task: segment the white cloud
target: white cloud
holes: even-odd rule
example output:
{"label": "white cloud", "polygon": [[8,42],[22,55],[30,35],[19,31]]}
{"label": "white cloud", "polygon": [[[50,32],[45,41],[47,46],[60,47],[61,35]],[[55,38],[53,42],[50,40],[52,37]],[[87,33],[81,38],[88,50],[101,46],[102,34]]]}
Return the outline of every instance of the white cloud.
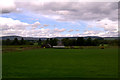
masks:
{"label": "white cloud", "polygon": [[32,29],[34,29],[39,28],[37,27],[41,25],[38,21],[32,24],[30,25],[32,25]]}
{"label": "white cloud", "polygon": [[[50,30],[46,29],[37,29],[36,31],[36,28],[40,25],[42,25],[38,22],[36,22],[32,24],[25,23],[18,20],[14,20],[10,18],[8,18],[0,17],[0,25],[2,29],[2,35],[4,36],[13,35],[26,36],[30,36],[28,37],[35,35],[33,36],[38,36],[39,33],[44,34],[45,34]],[[33,27],[32,28],[32,29],[29,28]]]}
{"label": "white cloud", "polygon": [[99,27],[104,28],[105,31],[118,31],[118,22],[117,21],[113,21],[108,19],[104,19],[100,21],[97,21],[96,23],[98,28]]}
{"label": "white cloud", "polygon": [[72,29],[67,32],[70,32],[75,31]]}
{"label": "white cloud", "polygon": [[22,22],[18,20],[14,20],[11,18],[0,17],[0,24],[2,25],[6,24],[10,26],[21,24],[24,25],[29,25],[26,23]]}
{"label": "white cloud", "polygon": [[[105,19],[94,21],[90,21],[92,22],[86,21],[87,26],[88,24],[87,28],[91,29],[89,28],[93,29],[95,29],[90,31],[88,30],[84,32],[84,35],[88,35],[95,36],[93,35],[100,36],[110,36],[115,37],[113,36],[118,36],[118,21],[114,21],[107,18],[103,18]],[[102,31],[100,30],[99,31],[99,27],[101,29],[104,29]],[[98,28],[98,29],[96,29],[94,28]]]}
{"label": "white cloud", "polygon": [[55,28],[54,31],[57,32],[63,32],[67,29],[62,28],[62,29]]}
{"label": "white cloud", "polygon": [[[82,34],[72,34],[74,35],[69,34],[63,35],[59,33],[66,31],[63,27],[63,29],[60,29],[56,28],[52,30],[46,29],[43,28],[47,27],[48,29],[49,25],[48,24],[44,24],[43,26],[38,29],[38,25],[39,27],[41,24],[40,22],[36,22],[32,24],[30,24],[9,18],[0,17],[0,26],[2,26],[3,34],[6,35],[11,35],[15,34],[25,36],[45,36],[49,37],[54,36],[80,36],[84,35],[85,36],[89,35],[94,36],[116,36],[118,32],[118,21],[117,23],[118,17],[118,3],[102,2],[101,3],[97,2],[90,2],[86,3],[78,2],[60,2],[62,3],[56,2],[47,2],[43,3],[34,1],[18,2],[17,1],[15,2],[12,0],[11,1],[7,0],[2,0],[2,2],[0,2],[0,8],[2,13],[10,13],[10,12],[26,10],[30,11],[36,15],[37,14],[42,15],[42,16],[50,19],[54,19],[58,21],[70,21],[72,22],[82,20],[82,21],[86,21],[86,23],[89,23],[88,27],[90,28],[94,28],[94,26],[105,29],[103,30],[105,31],[98,31],[92,30],[90,31],[86,31]],[[74,30],[72,29],[67,32],[71,32]],[[78,31],[80,30],[76,30],[74,31]],[[38,20],[37,18],[36,20]]]}
{"label": "white cloud", "polygon": [[70,34],[66,34],[66,35],[63,36],[65,37],[72,37],[74,36]]}
{"label": "white cloud", "polygon": [[47,24],[42,25],[45,27],[50,26]]}
{"label": "white cloud", "polygon": [[14,20],[10,18],[8,18],[0,17],[0,26],[1,26],[3,31],[6,30],[4,31],[8,30],[12,30],[10,29],[15,30],[23,30],[30,24],[22,22],[18,20]]}
{"label": "white cloud", "polygon": [[76,31],[79,31],[77,28]]}
{"label": "white cloud", "polygon": [[49,29],[44,29],[44,27],[40,28],[37,27],[41,25],[41,23],[40,22],[36,22],[32,24],[25,23],[18,20],[16,20],[9,18],[0,17],[0,25],[2,29],[1,28],[2,34],[2,36],[9,36],[14,35],[28,37],[53,37],[62,36],[60,33],[65,31],[66,29],[63,28],[61,29],[56,28],[51,30]]}
{"label": "white cloud", "polygon": [[87,36],[94,36],[107,37],[117,37],[118,35],[118,33],[116,32],[105,31],[101,31],[89,30],[90,31],[86,31],[82,34],[80,35]]}
{"label": "white cloud", "polygon": [[[24,36],[31,37],[66,37],[81,36],[100,36],[105,37],[110,36],[108,37],[113,37],[118,35],[118,29],[117,22],[115,21],[113,21],[106,19],[99,21],[96,22],[96,24],[97,26],[95,27],[99,27],[104,28],[104,31],[96,30],[88,30],[83,33],[79,34],[80,33],[74,34],[62,34],[60,33],[65,31],[67,30],[63,28],[61,29],[56,28],[54,29],[44,29],[44,27],[40,28],[37,27],[41,25],[41,23],[40,22],[36,22],[32,24],[27,24],[29,23],[22,22],[18,20],[14,20],[10,18],[8,18],[0,17],[0,25],[2,28],[2,34],[3,36],[14,35]],[[67,32],[71,32],[74,30],[72,29],[71,29]],[[75,31],[79,31],[78,29]]]}
{"label": "white cloud", "polygon": [[45,15],[41,15],[44,17],[51,19],[56,19],[54,20],[61,19],[63,18],[59,15],[51,15],[47,14]]}
{"label": "white cloud", "polygon": [[57,14],[64,15],[68,15],[69,13],[69,11],[65,10],[59,10],[61,11],[56,11]]}

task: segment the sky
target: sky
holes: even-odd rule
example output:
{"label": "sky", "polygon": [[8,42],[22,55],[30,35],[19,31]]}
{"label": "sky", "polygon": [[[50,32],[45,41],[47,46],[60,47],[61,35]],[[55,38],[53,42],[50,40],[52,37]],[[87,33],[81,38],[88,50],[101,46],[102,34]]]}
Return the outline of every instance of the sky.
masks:
{"label": "sky", "polygon": [[0,36],[9,36],[13,35],[25,37],[70,37],[76,37],[91,36],[110,37],[117,37],[118,35],[118,2],[68,2],[54,2],[56,1],[51,2],[47,2],[36,0],[29,1],[29,0],[24,1],[10,0],[1,0],[0,5],[0,27],[1,27],[0,31],[2,31],[2,35],[1,33]]}

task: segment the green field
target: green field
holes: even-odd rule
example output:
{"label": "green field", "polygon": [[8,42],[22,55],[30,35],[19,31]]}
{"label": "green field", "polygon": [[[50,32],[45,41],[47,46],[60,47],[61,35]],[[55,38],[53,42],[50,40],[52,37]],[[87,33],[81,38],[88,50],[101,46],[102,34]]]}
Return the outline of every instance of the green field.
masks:
{"label": "green field", "polygon": [[25,50],[20,51],[16,51],[4,53],[2,54],[3,62],[3,78],[117,78],[118,76],[118,49],[116,48],[111,48],[101,49],[98,48],[94,49],[34,49],[23,51]]}

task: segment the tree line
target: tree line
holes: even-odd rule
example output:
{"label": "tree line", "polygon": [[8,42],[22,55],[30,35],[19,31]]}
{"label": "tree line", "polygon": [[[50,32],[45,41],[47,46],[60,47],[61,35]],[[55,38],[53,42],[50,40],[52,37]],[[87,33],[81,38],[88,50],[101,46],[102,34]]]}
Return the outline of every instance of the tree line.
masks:
{"label": "tree line", "polygon": [[14,38],[14,40],[6,39],[7,40],[2,40],[2,45],[33,45],[33,43],[29,41],[25,40],[22,38],[20,39],[22,40],[18,40],[17,38]]}
{"label": "tree line", "polygon": [[47,38],[47,40],[43,40],[39,39],[38,44],[39,45],[44,46],[48,44],[50,44],[52,46],[56,46],[58,43],[57,44],[58,40],[59,39],[53,38]]}
{"label": "tree line", "polygon": [[97,39],[91,39],[90,37],[86,39],[82,38],[84,37],[79,37],[76,39],[70,39],[68,38],[62,39],[62,43],[66,46],[97,46],[106,44],[112,46],[120,46],[120,40],[104,40],[103,38],[99,39],[95,38]]}
{"label": "tree line", "polygon": [[103,38],[97,39],[98,38],[94,39],[90,38],[90,37],[86,39],[82,38],[84,37],[79,37],[76,39],[70,39],[68,38],[62,39],[62,43],[66,46],[97,46],[106,44],[110,46],[120,46],[120,40],[104,40]]}
{"label": "tree line", "polygon": [[79,37],[76,39],[70,39],[68,38],[62,39],[62,43],[66,46],[100,46],[98,45],[103,44],[103,40],[96,39],[92,40],[90,37],[87,39],[82,38],[84,37]]}
{"label": "tree line", "polygon": [[42,45],[50,44],[52,46],[56,46],[57,44],[58,39],[54,38],[55,39],[51,38],[47,38],[47,40],[42,40],[40,39],[37,41],[32,40],[34,41],[31,40],[24,40],[24,38],[21,38],[21,40],[19,40],[16,38],[13,39],[15,40],[5,39],[7,40],[2,40],[2,45],[34,45],[34,43],[38,43],[38,45],[44,46]]}
{"label": "tree line", "polygon": [[[111,40],[97,39],[91,39],[90,37],[86,39],[85,39],[82,37],[78,37],[77,39],[73,39],[65,38],[61,40],[62,44],[65,46],[99,46],[101,44],[108,44],[113,46],[114,45],[120,45],[119,40]],[[34,43],[38,43],[38,45],[44,46],[48,44],[52,45],[50,46],[54,46],[58,45],[58,42],[59,40],[55,38],[47,38],[46,40],[42,40],[40,39],[36,41],[32,40],[34,41],[24,40],[24,38],[21,38],[21,40],[19,40],[16,38],[13,39],[15,40],[6,39],[8,40],[2,40],[2,45],[34,45]]]}

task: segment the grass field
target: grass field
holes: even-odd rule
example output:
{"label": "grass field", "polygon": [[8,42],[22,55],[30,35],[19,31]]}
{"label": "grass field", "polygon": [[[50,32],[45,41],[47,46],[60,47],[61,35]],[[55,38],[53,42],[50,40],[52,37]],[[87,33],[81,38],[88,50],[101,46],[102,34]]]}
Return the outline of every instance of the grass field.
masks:
{"label": "grass field", "polygon": [[34,49],[23,51],[16,51],[4,53],[2,54],[3,60],[3,78],[77,78],[75,77],[80,78],[117,78],[118,76],[118,49],[116,48],[107,48],[105,49]]}

